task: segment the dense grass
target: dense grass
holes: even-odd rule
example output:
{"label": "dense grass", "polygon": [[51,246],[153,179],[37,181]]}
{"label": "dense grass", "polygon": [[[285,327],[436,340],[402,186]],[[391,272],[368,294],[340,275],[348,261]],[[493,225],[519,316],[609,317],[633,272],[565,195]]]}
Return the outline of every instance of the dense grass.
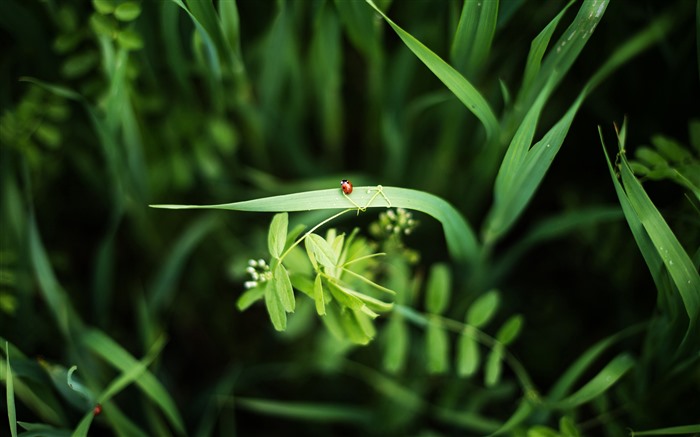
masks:
{"label": "dense grass", "polygon": [[[700,239],[699,2],[582,2],[322,0],[32,1],[0,1],[1,74],[0,165],[0,378],[4,383],[2,435],[338,435],[625,435],[700,434],[696,400],[699,395]],[[344,196],[339,180],[352,180],[354,191]]]}

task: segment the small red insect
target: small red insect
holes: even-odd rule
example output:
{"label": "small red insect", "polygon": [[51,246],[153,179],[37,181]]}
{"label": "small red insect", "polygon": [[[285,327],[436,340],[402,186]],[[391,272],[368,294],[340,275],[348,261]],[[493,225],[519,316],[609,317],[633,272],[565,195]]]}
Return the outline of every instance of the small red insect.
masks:
{"label": "small red insect", "polygon": [[340,184],[341,186],[341,188],[345,194],[349,194],[352,193],[353,189],[353,185],[352,184],[349,180],[343,179]]}
{"label": "small red insect", "polygon": [[93,410],[94,417],[102,413],[102,408],[101,404],[97,403]]}

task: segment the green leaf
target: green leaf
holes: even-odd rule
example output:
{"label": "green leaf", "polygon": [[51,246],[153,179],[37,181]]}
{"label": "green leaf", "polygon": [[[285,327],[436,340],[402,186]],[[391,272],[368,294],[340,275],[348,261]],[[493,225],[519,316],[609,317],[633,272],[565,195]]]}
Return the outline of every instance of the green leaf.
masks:
{"label": "green leaf", "polygon": [[431,317],[431,322],[427,325],[426,338],[426,364],[428,373],[437,374],[448,372],[449,364],[448,358],[449,354],[449,344],[447,332],[443,329],[439,318]]}
{"label": "green leaf", "polygon": [[559,428],[561,435],[569,437],[581,437],[581,433],[575,425],[574,421],[571,417],[567,416],[561,416],[559,423]]}
{"label": "green leaf", "polygon": [[275,291],[282,305],[282,308],[287,312],[293,312],[295,308],[295,298],[290,278],[286,268],[280,263],[278,263],[274,271],[272,280],[275,285]]}
{"label": "green leaf", "polygon": [[465,0],[450,51],[451,58],[454,66],[460,70],[467,72],[466,76],[471,76],[480,71],[486,65],[497,23],[499,3],[498,1],[473,1]]}
{"label": "green leaf", "polygon": [[486,131],[487,138],[494,138],[499,131],[499,123],[488,103],[475,87],[456,70],[419,41],[388,18],[371,0],[366,0],[369,5],[377,11],[399,36],[410,50],[446,85],[465,106],[472,113],[481,121]]}
{"label": "green leaf", "polygon": [[497,333],[496,338],[499,342],[506,346],[512,343],[516,339],[520,332],[523,324],[523,317],[520,315],[514,315],[509,318],[502,326]]}
{"label": "green leaf", "polygon": [[425,300],[426,310],[431,313],[436,314],[442,314],[446,309],[449,302],[451,291],[451,275],[447,265],[441,263],[432,265],[428,279]]}
{"label": "green leaf", "polygon": [[371,341],[375,334],[374,328],[371,322],[363,312],[351,310],[340,311],[340,321],[347,339],[356,344],[365,345]]}
{"label": "green leaf", "polygon": [[282,331],[286,330],[287,320],[286,313],[280,300],[280,296],[276,291],[274,281],[268,281],[265,285],[264,294],[265,302],[271,322],[277,331]]}
{"label": "green leaf", "polygon": [[117,41],[121,47],[127,50],[138,50],[143,48],[143,40],[140,34],[130,29],[124,29],[119,31],[117,35]]}
{"label": "green leaf", "polygon": [[[634,176],[624,153],[620,153],[620,172],[622,179],[622,186],[618,181],[607,154],[608,167],[624,212],[634,236],[641,251],[660,290],[662,281],[659,268],[661,262],[669,273],[679,293],[690,320],[688,332],[692,331],[696,325],[700,311],[700,277],[691,260],[639,182]],[[623,125],[619,141],[620,151],[624,150],[624,138],[625,126]]]}
{"label": "green leaf", "polygon": [[476,341],[474,329],[468,325],[460,335],[457,345],[456,357],[457,361],[456,365],[457,373],[460,377],[468,377],[473,375],[478,370],[480,363],[480,350],[478,342]]}
{"label": "green leaf", "polygon": [[669,161],[679,163],[694,159],[691,153],[677,142],[670,138],[659,135],[655,135],[651,140],[652,143],[661,154]]}
{"label": "green leaf", "polygon": [[479,328],[485,326],[492,318],[495,314],[498,308],[500,300],[500,293],[496,290],[491,290],[481,296],[471,304],[467,312],[466,319],[466,323],[474,327]]}
{"label": "green leaf", "polygon": [[502,360],[504,351],[502,344],[495,344],[489,353],[485,366],[484,373],[484,380],[486,387],[494,387],[500,380],[502,369]]}
{"label": "green leaf", "polygon": [[93,5],[96,11],[103,15],[107,15],[113,13],[115,9],[115,4],[114,0],[93,0]]}
{"label": "green leaf", "polygon": [[312,233],[308,235],[305,242],[307,246],[311,248],[311,252],[313,253],[314,259],[324,267],[330,269],[336,267],[337,263],[337,254],[326,240],[320,236]]}
{"label": "green leaf", "polygon": [[315,304],[316,310],[318,315],[322,316],[326,314],[325,305],[325,299],[323,287],[322,282],[322,278],[320,274],[317,274],[314,283],[313,293]]}
{"label": "green leaf", "polygon": [[408,327],[403,317],[397,313],[393,313],[390,319],[387,327],[385,331],[386,337],[386,343],[383,364],[385,369],[391,373],[399,373],[405,366],[409,344],[409,336]]}
{"label": "green leaf", "polygon": [[275,215],[272,220],[269,230],[268,237],[268,249],[271,255],[275,258],[280,258],[284,250],[288,228],[288,213],[281,213]]}
{"label": "green leaf", "polygon": [[345,423],[353,425],[358,425],[358,423],[369,423],[372,417],[372,412],[367,410],[355,407],[350,404],[346,405],[327,403],[313,403],[282,401],[252,398],[235,397],[236,405],[244,409],[269,416],[287,418],[304,421],[334,424],[337,423]]}
{"label": "green leaf", "polygon": [[141,8],[139,4],[135,2],[128,1],[118,5],[114,11],[114,14],[117,19],[121,21],[131,21],[135,19],[139,16],[141,12]]}
{"label": "green leaf", "polygon": [[6,384],[6,397],[7,411],[10,430],[12,437],[17,437],[17,428],[16,411],[14,395],[14,391],[13,376],[10,361],[10,355],[9,344],[6,340],[5,344],[6,364],[5,386]]}
{"label": "green leaf", "polygon": [[241,295],[237,301],[237,307],[239,311],[244,311],[254,303],[264,297],[266,285],[258,286],[247,290]]}
{"label": "green leaf", "polygon": [[561,409],[571,409],[590,401],[605,392],[630,370],[635,365],[635,360],[628,354],[621,354],[616,357],[592,379],[577,391],[568,397],[554,404],[555,407]]}
{"label": "green leaf", "polygon": [[[372,199],[377,188],[376,186],[357,186],[352,193],[354,201],[363,206],[372,200],[368,208],[391,206],[420,211],[429,215],[441,222],[449,251],[456,261],[470,263],[475,262],[479,253],[479,246],[475,234],[463,217],[454,207],[444,200],[427,192],[395,187],[382,187],[382,191],[390,201],[390,206],[381,195]],[[218,209],[257,212],[283,212],[338,209],[356,208],[342,193],[339,188],[296,193],[225,204],[209,205],[175,205],[171,204],[149,205],[155,208],[178,209]]]}

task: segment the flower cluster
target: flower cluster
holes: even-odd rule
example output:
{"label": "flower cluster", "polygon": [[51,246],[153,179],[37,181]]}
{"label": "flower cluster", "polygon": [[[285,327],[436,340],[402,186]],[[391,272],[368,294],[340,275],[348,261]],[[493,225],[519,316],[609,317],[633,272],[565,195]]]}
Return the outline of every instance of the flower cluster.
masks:
{"label": "flower cluster", "polygon": [[371,231],[374,236],[386,238],[395,235],[410,235],[413,230],[417,227],[418,222],[412,218],[412,214],[404,209],[398,207],[395,211],[391,209],[384,213],[380,213],[379,216],[378,221],[372,224]]}
{"label": "flower cluster", "polygon": [[265,260],[261,259],[257,260],[251,259],[248,262],[248,266],[246,270],[251,276],[251,280],[245,282],[244,285],[246,289],[254,288],[261,284],[266,282],[272,278],[272,273],[269,266]]}

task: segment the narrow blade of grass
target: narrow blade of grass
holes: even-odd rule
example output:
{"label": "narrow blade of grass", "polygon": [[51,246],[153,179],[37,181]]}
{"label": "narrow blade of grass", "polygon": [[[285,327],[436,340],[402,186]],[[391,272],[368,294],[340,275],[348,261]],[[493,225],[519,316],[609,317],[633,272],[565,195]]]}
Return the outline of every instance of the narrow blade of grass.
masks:
{"label": "narrow blade of grass", "polygon": [[[364,186],[366,187],[356,187],[351,195],[354,202],[362,206],[371,201],[367,208],[384,207],[398,207],[424,212],[441,222],[450,254],[457,262],[472,263],[478,258],[479,246],[473,230],[457,210],[445,200],[426,192],[396,187],[382,187],[383,192],[392,204],[390,204],[381,196],[376,196],[377,187]],[[283,212],[354,208],[354,204],[344,197],[339,189],[327,189],[311,191],[224,204],[206,205],[175,205],[171,204],[149,205],[154,208],[177,209],[218,209],[255,212]]]}
{"label": "narrow blade of grass", "polygon": [[499,127],[498,121],[489,104],[474,86],[456,70],[423,44],[388,18],[371,0],[366,0],[368,4],[378,12],[394,30],[412,52],[428,67],[483,124],[488,138],[494,138],[498,131]]}
{"label": "narrow blade of grass", "polygon": [[362,409],[346,405],[335,405],[330,403],[316,404],[318,403],[290,402],[253,398],[239,398],[236,398],[236,404],[245,409],[266,415],[313,422],[348,423],[354,424],[363,423],[369,423],[371,416],[370,412]]}
{"label": "narrow blade of grass", "polygon": [[635,365],[635,361],[629,354],[621,354],[616,357],[586,384],[577,391],[568,397],[554,404],[555,407],[561,409],[571,409],[588,402],[605,392],[629,371]]}
{"label": "narrow blade of grass", "polygon": [[482,67],[488,57],[495,32],[499,6],[499,1],[476,1],[464,0],[459,22],[453,40],[450,52],[450,56],[453,64],[458,70],[466,72],[466,76],[470,77]]}
{"label": "narrow blade of grass", "polygon": [[[140,368],[139,362],[130,354],[118,344],[109,337],[100,331],[92,329],[84,331],[81,337],[81,342],[97,355],[101,357],[110,364],[123,372],[131,372],[134,367]],[[145,370],[138,379],[136,383],[143,392],[147,396],[159,407],[168,419],[170,423],[179,435],[185,435],[184,423],[178,411],[175,403],[166,390],[153,374],[149,371]]]}
{"label": "narrow blade of grass", "polygon": [[642,431],[635,431],[631,430],[629,434],[633,437],[636,436],[659,435],[665,436],[668,435],[684,435],[695,434],[700,433],[700,424],[695,424],[693,425],[687,425],[656,429],[652,430]]}
{"label": "narrow blade of grass", "polygon": [[14,390],[12,368],[11,369],[9,344],[6,340],[5,344],[6,364],[5,363],[6,369],[5,381],[6,389],[6,399],[8,419],[11,435],[13,437],[17,437],[17,430],[16,409],[14,399]]}

